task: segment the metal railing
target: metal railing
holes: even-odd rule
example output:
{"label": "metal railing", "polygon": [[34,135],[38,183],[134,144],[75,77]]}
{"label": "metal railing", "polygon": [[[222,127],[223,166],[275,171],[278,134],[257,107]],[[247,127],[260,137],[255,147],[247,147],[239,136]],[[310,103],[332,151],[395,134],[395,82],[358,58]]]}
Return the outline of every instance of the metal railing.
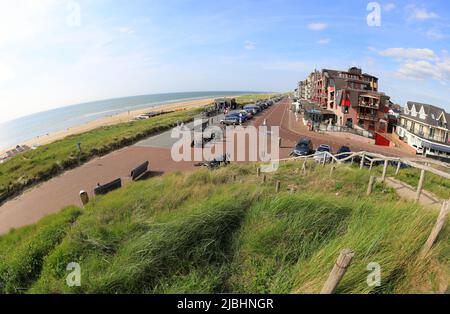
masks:
{"label": "metal railing", "polygon": [[318,127],[318,130],[324,132],[339,132],[350,133],[368,138],[373,139],[374,137],[373,133],[369,131],[365,130],[361,130],[343,126],[329,125],[321,124],[317,126],[314,127]]}

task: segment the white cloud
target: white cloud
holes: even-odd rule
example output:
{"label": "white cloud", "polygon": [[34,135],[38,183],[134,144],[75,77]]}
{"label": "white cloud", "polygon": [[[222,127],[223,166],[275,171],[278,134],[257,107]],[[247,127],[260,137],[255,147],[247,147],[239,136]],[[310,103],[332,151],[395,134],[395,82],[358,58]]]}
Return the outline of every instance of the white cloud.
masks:
{"label": "white cloud", "polygon": [[409,11],[409,15],[408,20],[413,20],[422,21],[439,18],[439,15],[434,12],[428,10],[424,8],[419,8],[414,5],[410,5],[406,7],[406,10]]}
{"label": "white cloud", "polygon": [[430,49],[426,48],[390,48],[379,52],[380,56],[392,57],[406,59],[418,59],[433,60],[437,58],[437,57],[434,51]]}
{"label": "white cloud", "polygon": [[324,23],[311,23],[307,25],[307,28],[314,31],[320,31],[326,29],[328,26],[328,24]]}
{"label": "white cloud", "polygon": [[252,50],[256,48],[256,43],[251,41],[248,41],[248,40],[244,42],[244,48],[247,50]]}
{"label": "white cloud", "polygon": [[135,33],[135,30],[133,28],[129,27],[119,27],[117,30],[121,33],[122,33],[126,34],[131,35]]}
{"label": "white cloud", "polygon": [[423,80],[431,78],[438,80],[443,80],[444,78],[436,65],[428,61],[422,60],[418,60],[420,61],[407,62],[401,65],[396,73],[399,77],[407,79],[416,79]]}
{"label": "white cloud", "polygon": [[323,38],[319,40],[316,42],[319,44],[327,44],[331,42],[331,39],[329,38]]}
{"label": "white cloud", "polygon": [[396,7],[397,6],[393,3],[388,3],[383,5],[383,9],[384,11],[389,12],[395,9]]}
{"label": "white cloud", "polygon": [[437,81],[443,85],[447,85],[450,81],[450,58],[445,56],[436,60],[408,60],[401,63],[398,69],[395,73],[396,76],[404,79],[415,80],[427,80],[431,79]]}
{"label": "white cloud", "polygon": [[429,38],[431,39],[438,40],[442,39],[446,37],[447,36],[440,31],[441,30],[435,29],[431,29],[427,31],[425,35]]}

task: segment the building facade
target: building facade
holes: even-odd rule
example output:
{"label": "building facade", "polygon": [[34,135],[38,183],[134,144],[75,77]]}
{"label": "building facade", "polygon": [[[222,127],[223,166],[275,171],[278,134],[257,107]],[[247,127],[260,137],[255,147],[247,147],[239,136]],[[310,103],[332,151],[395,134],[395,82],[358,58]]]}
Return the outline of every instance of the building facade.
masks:
{"label": "building facade", "polygon": [[342,71],[326,69],[319,71],[316,70],[309,75],[305,82],[309,80],[307,99],[322,108],[333,112],[335,116],[332,123],[343,126],[347,126],[355,128],[360,128],[374,132],[387,132],[387,114],[389,110],[390,102],[390,97],[378,91],[378,78],[362,72],[359,68],[353,67],[346,71]]}
{"label": "building facade", "polygon": [[432,105],[414,102],[408,102],[406,106],[399,116],[399,121],[396,129],[396,133],[400,139],[415,149],[418,154],[439,158],[450,159],[450,144],[449,140],[450,124],[450,114],[443,109]]}

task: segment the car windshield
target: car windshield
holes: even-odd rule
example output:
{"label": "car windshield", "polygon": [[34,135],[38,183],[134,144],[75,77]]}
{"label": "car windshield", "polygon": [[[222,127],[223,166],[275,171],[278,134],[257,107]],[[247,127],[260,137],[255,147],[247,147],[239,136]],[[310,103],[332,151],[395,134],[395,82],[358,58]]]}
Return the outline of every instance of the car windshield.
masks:
{"label": "car windshield", "polygon": [[320,146],[318,149],[318,151],[329,151],[329,148],[326,146]]}
{"label": "car windshield", "polygon": [[308,143],[306,142],[301,142],[297,144],[296,147],[299,148],[304,148],[308,147]]}

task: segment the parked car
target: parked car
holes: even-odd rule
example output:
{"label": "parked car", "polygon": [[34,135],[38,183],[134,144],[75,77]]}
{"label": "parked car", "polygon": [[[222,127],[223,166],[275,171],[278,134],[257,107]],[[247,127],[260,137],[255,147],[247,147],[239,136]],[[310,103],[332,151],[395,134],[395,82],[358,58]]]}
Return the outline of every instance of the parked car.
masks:
{"label": "parked car", "polygon": [[243,114],[239,112],[232,112],[227,115],[228,116],[236,116],[240,121],[241,122],[243,123],[247,121],[247,119],[248,119],[246,114]]}
{"label": "parked car", "polygon": [[304,138],[306,139],[301,139],[296,145],[291,155],[296,156],[305,156],[313,154],[314,152],[312,141],[310,139]]}
{"label": "parked car", "polygon": [[241,110],[240,113],[241,113],[247,117],[247,121],[248,120],[252,119],[254,115],[253,114],[251,111]]}
{"label": "parked car", "polygon": [[265,109],[264,105],[262,103],[258,103],[253,106],[256,106],[259,110],[259,112],[266,110]]}
{"label": "parked car", "polygon": [[322,162],[325,155],[325,162],[330,162],[331,160],[331,156],[327,154],[326,153],[326,152],[331,153],[331,148],[329,145],[325,144],[321,144],[317,149],[314,155],[314,160],[316,160],[318,162]]}
{"label": "parked car", "polygon": [[252,114],[253,116],[257,114],[258,112],[258,110],[257,109],[253,107],[249,108],[245,108],[245,106],[243,110],[245,110],[247,112]]}
{"label": "parked car", "polygon": [[254,114],[256,114],[261,111],[261,108],[259,106],[253,105],[246,105],[245,107],[244,105],[244,110],[252,110]]}
{"label": "parked car", "polygon": [[227,115],[225,118],[220,121],[221,124],[226,125],[238,125],[240,124],[239,117],[238,117],[234,115]]}
{"label": "parked car", "polygon": [[[336,158],[340,160],[349,157],[351,154],[351,149],[349,147],[345,146],[341,146],[339,150],[338,150],[336,154],[337,154]],[[338,155],[341,154],[343,155]]]}

